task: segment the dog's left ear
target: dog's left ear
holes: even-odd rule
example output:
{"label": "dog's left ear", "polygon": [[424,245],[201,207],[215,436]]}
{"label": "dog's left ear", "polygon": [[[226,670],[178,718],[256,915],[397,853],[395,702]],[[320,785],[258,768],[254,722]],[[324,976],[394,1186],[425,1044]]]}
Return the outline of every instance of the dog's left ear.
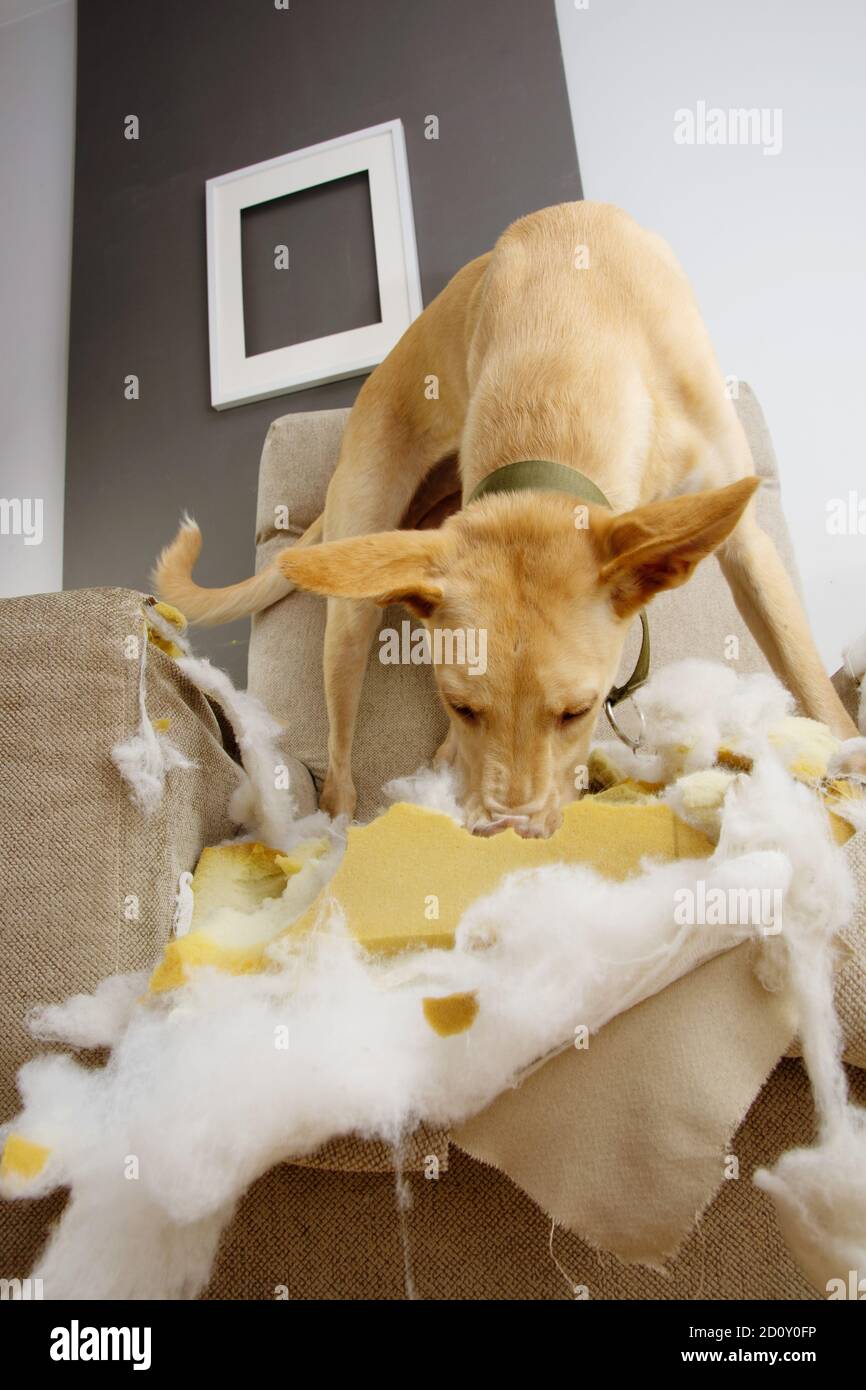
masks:
{"label": "dog's left ear", "polygon": [[382,606],[401,602],[420,617],[428,617],[442,600],[442,569],[447,543],[441,532],[436,530],[395,530],[317,544],[306,548],[295,547],[284,550],[276,557],[276,564],[285,577],[301,588],[328,596],[372,599]]}
{"label": "dog's left ear", "polygon": [[618,516],[604,519],[595,530],[601,553],[600,583],[607,588],[617,616],[626,617],[644,605],[659,591],[679,586],[688,580],[699,562],[719,546],[733,531],[759,484],[759,480],[752,475],[720,489],[648,504]]}

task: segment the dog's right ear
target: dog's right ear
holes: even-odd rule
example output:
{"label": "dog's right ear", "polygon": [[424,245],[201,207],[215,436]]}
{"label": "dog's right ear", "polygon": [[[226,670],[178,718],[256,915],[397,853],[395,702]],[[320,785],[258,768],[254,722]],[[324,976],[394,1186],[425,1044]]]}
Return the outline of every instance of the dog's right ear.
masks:
{"label": "dog's right ear", "polygon": [[383,606],[401,602],[420,617],[428,617],[442,600],[442,568],[447,542],[440,532],[433,530],[396,530],[318,544],[308,548],[286,549],[277,558],[275,563],[285,577],[301,588],[331,597],[370,598]]}
{"label": "dog's right ear", "polygon": [[620,515],[596,514],[596,533],[604,558],[599,574],[600,582],[608,591],[615,611],[623,618],[647,603],[659,591],[679,586],[690,577],[698,563],[726,540],[741,518],[759,484],[756,476],[749,476],[724,487],[647,504]]}

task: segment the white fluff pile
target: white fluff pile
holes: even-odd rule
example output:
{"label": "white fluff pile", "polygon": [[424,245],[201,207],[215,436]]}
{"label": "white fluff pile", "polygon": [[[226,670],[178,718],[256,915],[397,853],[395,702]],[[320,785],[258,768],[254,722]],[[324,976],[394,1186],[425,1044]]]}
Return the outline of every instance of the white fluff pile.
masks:
{"label": "white fluff pile", "polygon": [[81,1049],[93,1049],[113,1046],[131,1020],[148,986],[149,971],[138,971],[109,977],[102,981],[92,994],[77,994],[58,1005],[38,1006],[30,1011],[26,1022],[31,1035],[42,1041],[60,1041]]}
{"label": "white fluff pile", "polygon": [[[512,875],[464,914],[453,951],[427,950],[382,960],[364,956],[332,905],[303,942],[273,944],[269,973],[235,977],[202,967],[184,987],[139,1004],[140,976],[107,980],[93,993],[38,1012],[33,1024],[37,1037],[113,1048],[104,1070],[87,1070],[67,1056],[49,1055],[28,1063],[18,1075],[24,1108],[10,1128],[51,1152],[36,1180],[6,1179],[6,1195],[36,1195],[63,1184],[71,1189],[69,1204],[35,1271],[48,1298],[166,1298],[195,1296],[207,1280],[221,1230],[246,1188],[277,1161],[312,1152],[331,1137],[354,1132],[398,1143],[420,1121],[451,1126],[475,1114],[546,1056],[571,1044],[578,1025],[595,1032],[611,1017],[663,987],[685,970],[752,934],[761,940],[763,979],[793,990],[799,1004],[804,1053],[824,1125],[820,1148],[785,1157],[763,1182],[795,1229],[794,1248],[821,1251],[820,1275],[840,1262],[866,1273],[866,1148],[862,1114],[848,1107],[832,1000],[832,940],[851,912],[851,877],[814,795],[794,781],[754,733],[755,719],[774,719],[784,699],[769,678],[744,693],[728,669],[689,661],[659,674],[647,688],[657,727],[676,742],[696,713],[693,681],[705,692],[721,681],[758,758],[752,775],[731,780],[721,816],[718,847],[710,859],[644,866],[643,874],[617,884],[582,866],[555,866]],[[674,918],[675,894],[700,880],[710,888],[777,888],[784,903],[784,930],[765,937],[760,927],[681,926]],[[184,662],[185,672],[213,691],[243,725],[252,812],[286,844],[299,830],[268,797],[272,733],[244,697],[228,696],[206,663]],[[467,1032],[444,1038],[430,1030],[421,999],[472,990],[478,999],[478,1017]],[[434,774],[389,789],[453,814],[458,811],[447,774]]]}
{"label": "white fluff pile", "polygon": [[650,751],[634,753],[620,744],[604,745],[624,772],[641,780],[667,782],[678,775],[712,767],[719,747],[734,747],[745,756],[755,758],[768,751],[768,731],[793,712],[793,698],[773,676],[762,674],[738,676],[732,666],[688,658],[661,669],[633,697],[645,720],[643,742]]}
{"label": "white fluff pile", "polygon": [[[137,732],[129,740],[117,744],[112,750],[112,758],[121,776],[129,787],[132,801],[144,815],[151,816],[161,803],[166,778],[171,769],[195,767],[164,733],[155,729],[148,715],[146,704],[146,678],[148,647],[147,631],[144,625],[140,645],[138,702],[139,706],[139,724]],[[164,635],[170,635],[174,641],[186,648],[186,642],[159,614],[152,612],[152,621]]]}
{"label": "white fluff pile", "polygon": [[404,802],[420,805],[448,816],[459,824],[465,824],[464,812],[457,799],[458,791],[456,778],[451,768],[446,765],[435,768],[424,768],[409,776],[390,780],[382,789],[387,801],[393,804]]}
{"label": "white fluff pile", "polygon": [[242,757],[246,777],[230,800],[229,813],[235,824],[246,826],[256,837],[272,848],[287,851],[304,839],[329,833],[330,821],[323,812],[298,820],[296,803],[290,787],[283,787],[279,773],[284,764],[277,743],[282,727],[255,697],[236,690],[227,674],[211,665],[207,659],[177,658],[176,665],[202,692],[217,701],[232,725]]}
{"label": "white fluff pile", "polygon": [[[854,886],[848,875],[836,875],[829,860],[816,863],[812,879],[795,876],[787,895],[785,930],[765,948],[777,956],[768,963],[786,976],[797,1004],[803,1059],[810,1079],[817,1114],[818,1142],[814,1147],[793,1150],[783,1155],[772,1170],[757,1170],[753,1181],[773,1199],[782,1232],[798,1263],[817,1289],[828,1291],[832,1279],[846,1281],[853,1270],[858,1281],[866,1275],[866,1111],[850,1105],[846,1073],[841,1061],[843,1045],[834,1003],[832,939],[840,923],[849,919],[854,909]],[[806,858],[813,827],[805,817],[799,827],[800,842],[797,846],[795,824],[802,812],[797,798],[790,798],[786,813],[790,828],[790,851]],[[754,845],[754,826],[732,815],[723,825],[723,838],[733,852],[747,840]],[[764,842],[774,831],[769,827],[764,832]]]}

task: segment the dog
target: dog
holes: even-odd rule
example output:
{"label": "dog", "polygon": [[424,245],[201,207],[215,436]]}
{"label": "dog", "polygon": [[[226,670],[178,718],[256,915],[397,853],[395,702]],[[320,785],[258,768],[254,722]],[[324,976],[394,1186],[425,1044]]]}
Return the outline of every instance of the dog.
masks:
{"label": "dog", "polygon": [[[656,593],[685,583],[701,560],[714,551],[741,614],[774,670],[803,710],[844,740],[858,735],[824,670],[796,591],[770,538],[756,522],[754,462],[688,282],[667,243],[614,206],[581,201],[550,207],[514,222],[488,253],[464,266],[421,314],[364,384],[350,415],[323,514],[259,575],[226,588],[204,590],[191,579],[202,536],[189,520],[156,562],[155,589],[196,623],[221,623],[261,610],[299,587],[328,597],[324,674],[329,726],[329,765],[320,803],[331,815],[354,814],[351,754],[362,680],[378,621],[377,607],[400,601],[435,635],[437,630],[479,630],[488,634],[486,670],[441,662],[433,673],[451,724],[437,758],[455,768],[469,829],[490,834],[511,825],[522,835],[548,836],[559,825],[563,803],[574,799],[575,768],[586,763],[593,726],[615,676],[629,625]],[[472,496],[505,465],[539,459],[576,488],[532,487]],[[408,526],[419,500],[440,525]],[[607,503],[578,501],[594,483]]]}

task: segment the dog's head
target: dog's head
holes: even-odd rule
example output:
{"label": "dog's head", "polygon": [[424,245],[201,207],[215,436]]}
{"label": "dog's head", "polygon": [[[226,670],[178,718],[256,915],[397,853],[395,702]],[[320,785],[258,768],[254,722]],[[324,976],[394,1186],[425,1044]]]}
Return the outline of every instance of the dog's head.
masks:
{"label": "dog's head", "polygon": [[435,531],[390,531],[283,552],[277,561],[284,574],[300,587],[331,596],[404,604],[424,625],[439,693],[451,722],[447,748],[458,775],[469,826],[487,833],[511,824],[522,834],[549,835],[561,821],[561,805],[576,798],[596,717],[616,676],[626,634],[636,612],[661,590],[685,583],[701,560],[730,536],[758,484],[750,477],[718,490],[652,503],[618,516],[601,507],[575,507],[574,500],[557,493],[529,492],[496,495],[472,504]]}

